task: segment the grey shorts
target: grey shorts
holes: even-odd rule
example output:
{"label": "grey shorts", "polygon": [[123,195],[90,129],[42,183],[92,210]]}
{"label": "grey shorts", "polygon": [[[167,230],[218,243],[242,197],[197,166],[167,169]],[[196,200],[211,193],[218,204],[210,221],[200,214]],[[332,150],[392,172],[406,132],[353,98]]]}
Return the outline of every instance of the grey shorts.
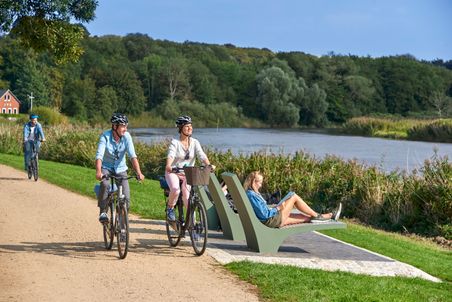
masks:
{"label": "grey shorts", "polygon": [[265,221],[261,222],[265,225],[272,228],[279,228],[281,224],[282,220],[281,213],[278,211],[274,216],[270,218]]}

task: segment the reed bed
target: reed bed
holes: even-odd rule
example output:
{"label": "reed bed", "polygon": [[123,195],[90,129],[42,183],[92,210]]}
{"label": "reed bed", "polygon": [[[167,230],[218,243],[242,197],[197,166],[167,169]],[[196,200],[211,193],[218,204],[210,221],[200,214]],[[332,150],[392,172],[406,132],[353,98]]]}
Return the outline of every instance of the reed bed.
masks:
{"label": "reed bed", "polygon": [[[367,167],[353,160],[344,160],[335,156],[327,156],[321,159],[301,151],[292,156],[258,152],[248,155],[234,155],[230,152],[219,152],[215,150],[206,150],[210,159],[217,167],[216,173],[219,178],[224,171],[234,172],[243,180],[250,171],[259,170],[264,174],[266,180],[264,190],[271,192],[279,190],[284,194],[290,191],[295,191],[317,210],[322,211],[334,208],[340,201],[345,205],[344,213],[346,217],[358,219],[364,223],[387,230],[414,233],[426,236],[441,236],[452,240],[452,165],[447,157],[440,157],[435,154],[418,170],[414,170],[409,174],[402,174],[396,171],[389,173],[383,173],[376,167]],[[89,167],[93,167],[98,137],[102,130],[68,125],[45,128],[47,140],[42,147],[40,157],[43,159]],[[156,179],[163,174],[168,142],[151,145],[136,143],[136,151],[139,156],[142,169],[147,177]],[[0,124],[0,153],[22,154],[22,126],[7,124]]]}
{"label": "reed bed", "polygon": [[429,120],[397,118],[385,118],[363,117],[357,117],[349,120],[344,124],[341,131],[346,134],[383,137],[387,138],[404,139],[426,141],[430,141],[450,143],[452,142],[452,119],[437,119]]}

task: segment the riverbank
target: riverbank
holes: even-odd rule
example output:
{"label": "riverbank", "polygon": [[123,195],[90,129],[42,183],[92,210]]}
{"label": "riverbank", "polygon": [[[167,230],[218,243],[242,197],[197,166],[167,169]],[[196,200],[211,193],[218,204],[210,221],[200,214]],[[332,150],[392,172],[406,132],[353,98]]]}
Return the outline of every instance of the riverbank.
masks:
{"label": "riverbank", "polygon": [[392,118],[359,117],[350,119],[341,127],[333,130],[333,132],[344,134],[368,136],[396,139],[403,139],[420,141],[433,142],[452,143],[452,119],[426,119]]}

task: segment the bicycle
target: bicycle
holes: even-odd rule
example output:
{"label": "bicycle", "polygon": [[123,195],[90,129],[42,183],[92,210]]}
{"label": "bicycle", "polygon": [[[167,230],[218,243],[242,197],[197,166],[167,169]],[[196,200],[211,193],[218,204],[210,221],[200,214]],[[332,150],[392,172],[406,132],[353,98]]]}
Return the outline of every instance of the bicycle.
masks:
{"label": "bicycle", "polygon": [[[109,221],[103,224],[103,233],[105,248],[109,251],[112,247],[115,236],[116,236],[119,256],[120,259],[124,259],[127,255],[129,242],[129,232],[128,209],[126,203],[125,197],[123,193],[122,180],[134,178],[134,176],[122,177],[111,176],[103,176],[103,178],[111,180],[107,200],[107,216],[109,216]],[[117,182],[119,185],[115,186]]]}
{"label": "bicycle", "polygon": [[[208,234],[207,220],[207,216],[205,208],[194,188],[196,186],[203,186],[208,184],[210,171],[212,171],[211,167],[185,167],[183,168],[173,168],[173,173],[185,173],[187,184],[191,186],[188,202],[188,207],[185,212],[184,217],[184,205],[181,192],[178,197],[175,207],[175,213],[176,219],[173,221],[166,219],[166,231],[170,246],[174,247],[178,245],[181,239],[185,236],[185,232],[188,230],[193,248],[196,255],[200,256],[205,252]],[[164,191],[164,195],[167,200],[165,210],[165,215],[168,207],[167,205],[169,193],[169,188],[164,177],[160,177],[160,186]],[[182,180],[179,184],[182,185]]]}
{"label": "bicycle", "polygon": [[33,177],[35,181],[37,181],[39,177],[39,164],[37,148],[37,142],[33,141],[27,141],[26,143],[31,145],[31,152],[30,159],[29,163],[27,167],[28,179],[30,179]]}

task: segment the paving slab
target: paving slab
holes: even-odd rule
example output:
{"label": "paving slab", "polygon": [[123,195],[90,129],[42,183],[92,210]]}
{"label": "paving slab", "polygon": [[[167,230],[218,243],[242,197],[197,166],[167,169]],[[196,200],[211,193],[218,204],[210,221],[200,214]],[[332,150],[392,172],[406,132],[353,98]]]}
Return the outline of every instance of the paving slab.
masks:
{"label": "paving slab", "polygon": [[412,266],[390,258],[344,242],[317,232],[311,232],[298,234],[290,236],[286,239],[276,253],[258,253],[250,250],[247,246],[245,241],[233,241],[224,238],[221,232],[209,231],[208,247],[207,253],[219,262],[223,264],[238,261],[248,261],[271,264],[291,265],[303,268],[318,269],[330,271],[340,271],[377,276],[398,276],[405,277],[420,278],[435,282],[441,282],[441,280],[422,271]]}

